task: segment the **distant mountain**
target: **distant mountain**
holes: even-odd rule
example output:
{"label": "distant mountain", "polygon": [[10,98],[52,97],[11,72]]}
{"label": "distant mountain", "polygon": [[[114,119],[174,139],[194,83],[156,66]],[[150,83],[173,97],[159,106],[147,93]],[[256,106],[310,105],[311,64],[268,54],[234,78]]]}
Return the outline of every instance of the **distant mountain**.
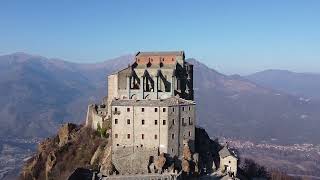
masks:
{"label": "distant mountain", "polygon": [[49,59],[39,56],[35,56],[22,53],[16,53],[10,55],[0,56],[0,136],[26,137],[45,136],[55,133],[60,124],[67,121],[76,122],[80,122],[84,120],[84,116],[87,104],[106,95],[106,75],[128,63],[129,56],[124,56],[101,63],[97,64],[78,64],[56,59]]}
{"label": "distant mountain", "polygon": [[[53,134],[62,122],[84,122],[86,109],[89,102],[95,102],[107,94],[106,89],[106,75],[127,66],[132,61],[133,57],[129,55],[94,64],[79,64],[20,53],[0,57],[0,104],[0,137],[6,137],[10,136],[17,137],[47,136]],[[320,124],[320,103],[316,101],[303,99],[258,85],[240,76],[226,76],[193,59],[187,59],[194,64],[195,87],[198,125],[205,127],[211,136],[222,136],[256,140],[277,140],[282,143],[293,142],[313,142],[320,143],[320,132],[317,128]]]}
{"label": "distant mountain", "polygon": [[297,96],[301,96],[305,98],[315,98],[320,99],[320,74],[310,73],[298,73],[285,70],[267,70],[258,72],[245,77],[254,82],[263,86],[272,88],[281,91]]}

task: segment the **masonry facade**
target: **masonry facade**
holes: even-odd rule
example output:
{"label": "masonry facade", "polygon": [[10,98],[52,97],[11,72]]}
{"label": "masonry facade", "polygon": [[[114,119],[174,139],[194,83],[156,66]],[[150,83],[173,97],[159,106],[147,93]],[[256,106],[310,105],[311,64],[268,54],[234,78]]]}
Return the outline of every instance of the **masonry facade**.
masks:
{"label": "masonry facade", "polygon": [[103,106],[89,106],[88,109],[86,125],[95,129],[107,120],[112,120],[112,161],[118,171],[128,171],[132,170],[143,172],[150,162],[150,157],[158,156],[161,152],[173,157],[181,157],[184,145],[188,144],[193,151],[194,149],[196,114],[195,115],[196,107],[194,100],[193,81],[193,65],[186,62],[184,52],[180,51],[174,52],[138,52],[135,57],[135,61],[128,67],[108,76],[108,96],[104,101]]}

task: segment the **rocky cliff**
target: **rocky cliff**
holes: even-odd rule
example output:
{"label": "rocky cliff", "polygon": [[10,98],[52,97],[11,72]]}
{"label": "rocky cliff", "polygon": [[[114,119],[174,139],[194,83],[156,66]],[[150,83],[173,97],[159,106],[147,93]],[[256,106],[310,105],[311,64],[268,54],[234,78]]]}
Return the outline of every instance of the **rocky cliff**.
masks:
{"label": "rocky cliff", "polygon": [[103,137],[97,132],[92,131],[91,129],[73,124],[67,123],[60,128],[57,135],[51,138],[45,140],[39,144],[37,152],[24,166],[19,179],[67,179],[77,168],[81,168],[93,170],[98,170],[99,167],[103,171],[113,171],[110,157],[111,151],[111,147],[109,144],[109,138]]}
{"label": "rocky cliff", "polygon": [[[108,132],[103,136],[98,132],[85,127],[69,123],[67,123],[60,128],[56,136],[48,138],[39,144],[37,152],[24,166],[19,179],[58,179],[66,179],[79,168],[99,172],[105,175],[113,173],[118,171],[113,166],[111,160],[111,141],[108,136]],[[215,141],[211,140],[205,130],[197,127],[196,132],[196,150],[198,153],[191,152],[188,147],[184,147],[182,162],[178,163],[180,167],[177,167],[177,163],[172,164],[173,169],[182,170],[187,175],[195,175],[200,174],[202,169],[215,170],[215,166],[219,161],[218,150],[222,147]],[[160,172],[168,165],[168,159],[162,154],[154,160],[154,170]]]}

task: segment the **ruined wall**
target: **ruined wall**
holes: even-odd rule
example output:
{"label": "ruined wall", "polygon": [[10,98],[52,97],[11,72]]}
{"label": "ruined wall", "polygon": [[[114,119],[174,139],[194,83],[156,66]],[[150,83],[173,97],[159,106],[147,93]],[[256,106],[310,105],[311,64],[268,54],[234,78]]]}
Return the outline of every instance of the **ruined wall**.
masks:
{"label": "ruined wall", "polygon": [[91,128],[96,130],[98,128],[98,124],[100,124],[100,127],[102,127],[103,119],[104,121],[103,116],[105,114],[99,114],[99,112],[102,113],[100,110],[98,113],[97,108],[98,107],[94,104],[90,104],[88,107],[86,119],[86,126],[91,127]]}

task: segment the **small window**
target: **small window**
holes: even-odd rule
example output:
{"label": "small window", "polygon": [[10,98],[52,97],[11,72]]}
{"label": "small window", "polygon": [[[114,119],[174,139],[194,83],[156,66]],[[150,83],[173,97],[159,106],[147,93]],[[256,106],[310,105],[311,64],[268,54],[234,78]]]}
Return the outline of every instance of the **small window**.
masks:
{"label": "small window", "polygon": [[155,135],[154,138],[157,139],[157,135]]}
{"label": "small window", "polygon": [[171,150],[172,153],[174,153],[173,147]]}
{"label": "small window", "polygon": [[163,120],[163,125],[166,125],[166,120]]}
{"label": "small window", "polygon": [[155,125],[159,124],[158,123],[157,119],[156,121],[155,119]]}
{"label": "small window", "polygon": [[130,139],[130,134],[127,134],[127,139]]}
{"label": "small window", "polygon": [[189,137],[191,137],[191,131],[189,131]]}
{"label": "small window", "polygon": [[143,135],[142,133],[141,138],[144,139],[144,134]]}
{"label": "small window", "polygon": [[114,123],[115,121],[115,124],[118,124],[118,119],[115,119]]}
{"label": "small window", "polygon": [[174,134],[171,135],[172,139],[174,139]]}
{"label": "small window", "polygon": [[174,106],[172,109],[172,112],[176,111],[175,110]]}
{"label": "small window", "polygon": [[172,119],[172,124],[175,125],[175,119]]}
{"label": "small window", "polygon": [[115,134],[115,138],[118,138],[118,134]]}
{"label": "small window", "polygon": [[144,108],[141,108],[141,111],[144,112]]}
{"label": "small window", "polygon": [[145,123],[145,120],[142,120],[142,125],[146,124]]}
{"label": "small window", "polygon": [[157,112],[158,112],[158,108],[155,108],[154,111]]}
{"label": "small window", "polygon": [[183,117],[182,120],[182,124],[186,123],[185,122]]}
{"label": "small window", "polygon": [[114,111],[118,111],[117,106],[116,108],[115,106]]}
{"label": "small window", "polygon": [[188,108],[190,112],[191,108],[191,107],[189,106]]}
{"label": "small window", "polygon": [[166,112],[166,108],[163,108],[163,112]]}
{"label": "small window", "polygon": [[192,125],[192,122],[190,116],[189,119],[189,125]]}
{"label": "small window", "polygon": [[231,162],[232,161],[229,161],[229,165]]}
{"label": "small window", "polygon": [[185,111],[185,109],[186,108],[182,107],[182,111]]}
{"label": "small window", "polygon": [[127,124],[130,124],[130,119],[127,119]]}
{"label": "small window", "polygon": [[119,144],[116,145],[119,146]]}
{"label": "small window", "polygon": [[127,112],[130,112],[130,108],[127,108]]}

